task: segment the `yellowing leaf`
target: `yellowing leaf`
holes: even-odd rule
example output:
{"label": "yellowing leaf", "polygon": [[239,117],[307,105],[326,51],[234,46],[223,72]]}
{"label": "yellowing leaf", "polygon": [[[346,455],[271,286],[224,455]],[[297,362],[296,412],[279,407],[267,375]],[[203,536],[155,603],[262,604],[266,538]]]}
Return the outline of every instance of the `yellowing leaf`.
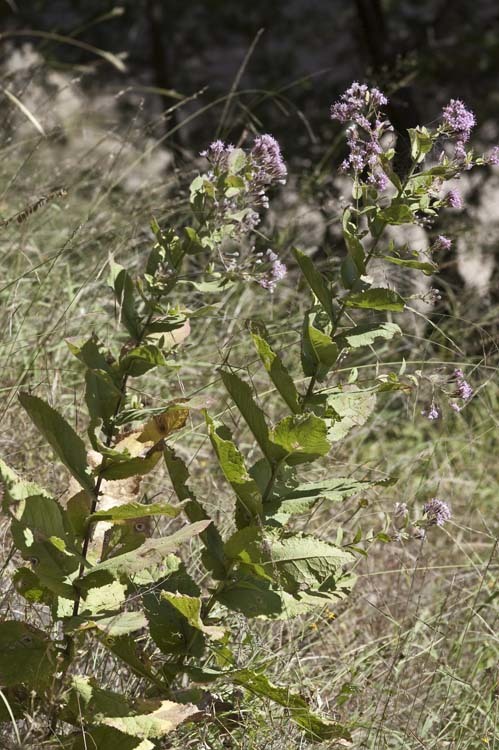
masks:
{"label": "yellowing leaf", "polygon": [[180,704],[167,700],[163,700],[159,707],[151,712],[133,716],[107,717],[103,718],[101,723],[114,728],[129,735],[143,739],[155,739],[160,738],[169,733],[185,721],[201,716],[200,710],[194,704]]}

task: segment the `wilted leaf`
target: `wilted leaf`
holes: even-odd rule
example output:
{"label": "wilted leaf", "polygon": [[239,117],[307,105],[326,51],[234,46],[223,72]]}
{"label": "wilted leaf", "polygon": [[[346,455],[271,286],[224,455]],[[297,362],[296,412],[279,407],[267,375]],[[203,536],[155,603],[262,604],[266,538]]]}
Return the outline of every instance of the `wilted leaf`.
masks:
{"label": "wilted leaf", "polygon": [[83,585],[86,589],[97,574],[106,574],[115,578],[127,577],[134,573],[140,573],[143,569],[160,565],[167,556],[175,551],[180,545],[196,536],[206,529],[211,521],[202,521],[186,526],[170,536],[148,539],[139,548],[127,553],[113,557],[96,565],[82,577]]}

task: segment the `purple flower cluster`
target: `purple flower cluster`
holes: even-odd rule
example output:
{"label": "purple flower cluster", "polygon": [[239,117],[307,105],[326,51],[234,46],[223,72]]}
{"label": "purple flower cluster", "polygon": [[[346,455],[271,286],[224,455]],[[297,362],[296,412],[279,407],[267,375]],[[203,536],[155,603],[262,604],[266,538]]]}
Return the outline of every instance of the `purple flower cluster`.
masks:
{"label": "purple flower cluster", "polygon": [[268,271],[263,275],[259,281],[259,285],[273,293],[278,282],[282,280],[287,275],[287,268],[285,264],[280,261],[276,253],[275,253],[270,249],[268,249],[266,255],[267,255],[267,259],[270,264]]}
{"label": "purple flower cluster", "polygon": [[463,200],[461,195],[458,190],[452,189],[447,194],[445,199],[448,206],[455,209],[462,209],[464,204],[463,205]]}
{"label": "purple flower cluster", "polygon": [[469,140],[471,132],[476,123],[476,119],[474,113],[466,107],[464,103],[458,99],[451,99],[442,112],[442,120],[445,128],[455,141],[455,156],[459,159],[465,159],[466,155],[464,144]]}
{"label": "purple flower cluster", "polygon": [[335,119],[342,123],[350,121],[359,122],[365,121],[364,115],[365,110],[371,108],[377,110],[388,103],[387,98],[376,88],[369,89],[367,85],[353,82],[350,87],[342,95],[338,101],[331,105],[330,111],[331,119]]}
{"label": "purple flower cluster", "polygon": [[383,152],[381,141],[383,135],[393,129],[388,120],[382,118],[380,108],[388,102],[387,98],[376,88],[370,88],[366,85],[354,82],[346,92],[331,107],[330,111],[331,119],[336,120],[343,124],[348,122],[352,123],[347,132],[347,142],[350,152],[348,156],[341,165],[341,170],[345,172],[353,171],[357,177],[366,169],[368,173],[367,181],[381,191],[388,187],[388,180],[381,166],[380,156]]}
{"label": "purple flower cluster", "polygon": [[443,526],[451,517],[451,510],[447,504],[437,498],[433,498],[423,505],[423,513],[427,516],[427,521],[428,525],[432,525]]}
{"label": "purple flower cluster", "polygon": [[452,240],[443,235],[439,235],[434,242],[431,249],[434,251],[449,251],[452,245]]}
{"label": "purple flower cluster", "polygon": [[456,391],[454,395],[456,397],[463,399],[463,401],[468,401],[473,394],[473,390],[469,383],[465,379],[463,371],[460,369],[456,369],[453,374],[453,376],[456,382]]}
{"label": "purple flower cluster", "polygon": [[442,416],[439,409],[433,401],[428,409],[422,410],[421,414],[431,421],[437,420]]}
{"label": "purple flower cluster", "polygon": [[218,139],[200,154],[210,162],[211,170],[205,177],[212,182],[211,202],[214,209],[213,216],[216,224],[228,226],[233,223],[236,233],[248,233],[259,224],[260,218],[256,208],[268,208],[267,190],[274,185],[284,184],[287,173],[278,142],[268,133],[255,138],[254,143],[250,151],[243,156],[243,167],[238,159],[237,175],[242,179],[242,185],[235,188],[219,178],[228,177],[231,171],[230,157],[235,150],[234,145],[227,145]]}
{"label": "purple flower cluster", "polygon": [[487,155],[485,158],[487,164],[494,166],[498,166],[499,164],[499,146],[496,146],[492,148],[492,149]]}
{"label": "purple flower cluster", "polygon": [[278,142],[270,134],[265,134],[255,138],[254,144],[251,150],[250,155],[254,171],[252,179],[256,185],[261,185],[284,184],[287,176],[287,169],[284,163]]}
{"label": "purple flower cluster", "polygon": [[200,155],[206,158],[214,168],[220,171],[224,171],[228,169],[228,158],[230,154],[234,149],[234,146],[230,144],[226,145],[223,141],[217,140],[210,144],[208,148],[199,153]]}

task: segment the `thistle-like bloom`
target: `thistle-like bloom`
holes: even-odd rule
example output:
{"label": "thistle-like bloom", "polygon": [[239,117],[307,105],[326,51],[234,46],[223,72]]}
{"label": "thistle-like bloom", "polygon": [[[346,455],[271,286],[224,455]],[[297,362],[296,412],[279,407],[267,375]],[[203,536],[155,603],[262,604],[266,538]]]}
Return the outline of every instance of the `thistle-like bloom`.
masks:
{"label": "thistle-like bloom", "polygon": [[463,205],[463,200],[461,195],[458,190],[452,189],[447,194],[445,199],[448,206],[455,209],[462,209],[464,204]]}
{"label": "thistle-like bloom", "polygon": [[343,124],[351,122],[351,126],[347,129],[347,142],[350,152],[340,167],[343,172],[353,172],[357,176],[366,170],[368,172],[367,181],[381,191],[387,188],[388,180],[382,168],[380,157],[383,153],[381,142],[382,136],[393,129],[388,120],[383,119],[380,108],[387,103],[387,98],[376,88],[369,89],[367,85],[354,82],[346,92],[331,107],[330,111],[331,119],[336,120]]}
{"label": "thistle-like bloom", "polygon": [[472,111],[468,109],[461,100],[451,99],[442,112],[442,119],[445,129],[455,142],[455,158],[464,161],[466,158],[466,150],[464,144],[469,140],[471,132],[476,123],[475,115]]}
{"label": "thistle-like bloom", "polygon": [[461,398],[465,401],[469,400],[473,394],[473,390],[469,383],[465,379],[463,371],[460,369],[456,369],[453,374],[456,381],[456,387],[457,385],[455,396]]}
{"label": "thistle-like bloom", "polygon": [[330,111],[331,119],[337,119],[340,123],[345,123],[349,121],[358,121],[363,114],[366,108],[371,107],[376,110],[389,103],[384,94],[376,88],[369,89],[367,85],[353,82],[350,87],[342,95],[338,101],[331,105]]}
{"label": "thistle-like bloom", "polygon": [[487,164],[494,166],[498,166],[499,164],[499,146],[496,146],[492,148],[492,150],[485,156],[485,160]]}
{"label": "thistle-like bloom", "polygon": [[259,285],[273,293],[278,282],[282,280],[287,274],[287,268],[285,264],[280,261],[276,253],[275,253],[270,249],[268,249],[266,255],[267,255],[267,259],[270,264],[268,271],[263,275],[259,281]]}
{"label": "thistle-like bloom", "polygon": [[422,410],[421,414],[431,421],[438,420],[441,416],[440,411],[433,401],[430,407],[431,408]]}
{"label": "thistle-like bloom", "polygon": [[476,123],[475,115],[472,111],[468,109],[462,101],[458,99],[451,99],[442,112],[442,119],[445,126],[455,138],[463,143],[468,142],[472,130]]}
{"label": "thistle-like bloom", "polygon": [[256,137],[251,151],[250,156],[255,168],[255,173],[253,177],[255,184],[268,185],[276,183],[284,184],[287,173],[287,169],[284,163],[278,142],[269,133]]}
{"label": "thistle-like bloom", "polygon": [[432,525],[443,526],[451,517],[451,510],[447,504],[437,498],[431,498],[423,507],[423,511],[427,518],[428,525]]}
{"label": "thistle-like bloom", "polygon": [[223,141],[218,140],[211,143],[208,148],[199,153],[200,155],[208,159],[208,160],[213,167],[221,171],[227,170],[228,165],[228,158],[230,154],[234,149],[234,146],[230,144],[226,145]]}
{"label": "thistle-like bloom", "polygon": [[445,251],[449,251],[452,245],[452,240],[443,235],[439,235],[433,244],[431,249],[434,251],[441,251],[441,250]]}

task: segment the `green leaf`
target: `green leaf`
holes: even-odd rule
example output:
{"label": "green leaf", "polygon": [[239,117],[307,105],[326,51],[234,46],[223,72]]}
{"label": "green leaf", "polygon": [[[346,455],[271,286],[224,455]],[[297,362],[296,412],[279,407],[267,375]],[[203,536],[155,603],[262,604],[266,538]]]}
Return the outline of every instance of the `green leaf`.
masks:
{"label": "green leaf", "polygon": [[227,370],[221,370],[221,376],[224,384],[232,399],[242,415],[249,427],[267,460],[271,463],[278,461],[283,457],[283,450],[269,441],[269,432],[264,413],[256,403],[249,385],[242,380],[234,373]]}
{"label": "green leaf", "polygon": [[124,371],[129,375],[133,377],[139,377],[155,367],[168,365],[168,361],[161,350],[157,345],[150,343],[145,343],[126,352],[121,361],[121,365]]}
{"label": "green leaf", "polygon": [[403,203],[399,203],[394,200],[388,207],[379,213],[378,218],[382,221],[390,225],[399,225],[414,222],[414,216],[409,206]]}
{"label": "green leaf", "polygon": [[231,151],[228,158],[228,170],[230,174],[236,174],[242,171],[245,167],[247,162],[247,158],[245,153],[243,149],[237,148]]}
{"label": "green leaf", "polygon": [[84,444],[80,438],[58,412],[41,399],[21,391],[18,398],[37,428],[51,446],[60,459],[83,488],[93,494],[95,489],[94,481],[87,464],[86,452]]}
{"label": "green leaf", "polygon": [[392,311],[403,311],[405,304],[403,299],[398,293],[391,289],[383,288],[373,288],[357,293],[350,293],[344,300],[346,306],[350,307],[366,309]]}
{"label": "green leaf", "polygon": [[139,340],[141,336],[141,328],[140,319],[136,309],[136,305],[134,297],[134,284],[127,270],[112,260],[110,262],[110,273],[109,282],[114,291],[116,299],[120,307],[122,322],[133,339]]}
{"label": "green leaf", "polygon": [[235,491],[238,501],[236,507],[236,522],[239,528],[255,522],[255,519],[260,517],[262,513],[262,498],[258,486],[249,474],[246,468],[243,457],[233,442],[231,432],[221,423],[215,423],[207,414],[206,416],[210,439],[217,456],[219,464],[225,477]]}
{"label": "green leaf", "polygon": [[23,684],[29,687],[39,688],[51,682],[56,666],[56,657],[54,645],[42,631],[26,623],[12,620],[6,620],[0,623],[0,685],[6,687]]}
{"label": "green leaf", "polygon": [[398,257],[383,255],[385,256],[380,256],[383,260],[396,265],[419,270],[422,270],[424,274],[428,276],[433,274],[438,271],[438,265],[431,262],[424,262],[416,260],[398,258]]}
{"label": "green leaf", "polygon": [[137,612],[121,612],[108,617],[100,618],[97,620],[90,620],[85,623],[84,628],[93,627],[111,638],[120,637],[130,633],[147,627],[147,619],[145,615],[141,610]]}
{"label": "green leaf", "polygon": [[263,531],[253,526],[234,533],[225,544],[226,553],[231,559],[239,560],[244,569],[250,569],[257,575],[267,580],[274,580],[290,593],[297,593],[306,587],[316,590],[327,581],[329,577],[340,573],[344,564],[354,561],[351,553],[341,548],[312,536],[300,534],[288,534],[272,530]]}
{"label": "green leaf", "polygon": [[225,631],[223,627],[205,625],[201,619],[201,609],[202,603],[200,597],[195,597],[168,591],[161,591],[161,598],[168,602],[186,619],[190,626],[198,630],[209,637],[218,640],[224,637]]}
{"label": "green leaf", "polygon": [[424,127],[410,128],[408,130],[411,146],[411,157],[417,164],[423,161],[427,153],[429,153],[433,147],[433,139],[427,128]]}
{"label": "green leaf", "polygon": [[293,413],[300,413],[301,409],[299,401],[299,395],[292,379],[278,354],[273,350],[269,342],[267,332],[263,324],[252,322],[251,327],[251,333],[253,342],[263,364],[277,390]]}
{"label": "green leaf", "polygon": [[117,523],[153,515],[165,515],[170,517],[174,517],[178,516],[182,509],[166,503],[147,504],[136,502],[131,502],[123,505],[111,507],[94,513],[88,518],[88,522],[107,521],[112,521]]}
{"label": "green leaf", "polygon": [[324,379],[331,368],[335,363],[337,359],[339,351],[336,343],[329,336],[310,324],[310,319],[308,313],[304,319],[302,334],[302,367],[306,376],[314,376],[320,381]]}
{"label": "green leaf", "polygon": [[306,701],[297,693],[286,687],[277,686],[269,681],[263,673],[247,669],[242,669],[229,674],[229,679],[233,682],[242,686],[254,695],[271,700],[289,710],[292,720],[301,727],[312,740],[322,741],[332,739],[342,739],[351,740],[351,736],[346,728],[337,722],[329,719],[323,718],[312,712]]}
{"label": "green leaf", "polygon": [[145,568],[149,568],[159,565],[184,542],[188,541],[206,529],[210,522],[205,520],[186,526],[170,536],[148,539],[139,548],[121,555],[116,556],[99,563],[83,576],[81,581],[84,588],[88,588],[94,578],[98,578],[104,574],[105,578],[104,582],[109,583],[108,578],[126,578],[135,573],[139,573]]}
{"label": "green leaf", "polygon": [[24,480],[0,458],[0,480],[4,493],[4,509],[7,510],[7,503],[16,503],[31,496],[40,496],[49,498],[50,496],[48,492],[34,482]]}
{"label": "green leaf", "polygon": [[321,304],[324,310],[332,322],[334,322],[333,298],[329,284],[325,278],[316,268],[312,259],[302,252],[293,247],[293,254],[298,263],[303,274],[309,286]]}
{"label": "green leaf", "polygon": [[127,735],[119,731],[107,726],[102,726],[92,727],[87,725],[83,731],[80,729],[75,736],[70,735],[60,750],[88,750],[91,748],[94,750],[116,750],[153,750],[157,746],[148,740],[143,740],[139,738]]}
{"label": "green leaf", "polygon": [[328,453],[330,447],[327,438],[327,423],[322,419],[312,414],[308,414],[301,416],[289,416],[280,421],[276,426],[272,434],[272,440],[286,451],[286,461],[290,464],[309,462]]}
{"label": "green leaf", "polygon": [[372,345],[376,339],[380,338],[390,340],[394,336],[402,333],[400,328],[397,324],[389,322],[379,324],[371,325],[356,326],[341,332],[336,338],[341,347],[352,348],[358,348],[365,346]]}
{"label": "green leaf", "polygon": [[280,522],[285,522],[291,515],[309,513],[319,501],[339,502],[358,493],[363,492],[376,485],[376,482],[358,480],[338,477],[333,479],[299,484],[288,493],[265,504],[265,518],[275,518]]}
{"label": "green leaf", "polygon": [[336,388],[327,398],[327,402],[332,418],[328,432],[328,440],[334,442],[340,440],[354,427],[363,425],[368,419],[374,409],[376,402],[376,395],[373,391],[367,390],[361,390],[353,387],[346,387],[342,390]]}
{"label": "green leaf", "polygon": [[[164,450],[164,457],[171,481],[179,501],[184,503],[183,510],[192,523],[205,520],[211,521],[210,517],[187,484],[189,475],[187,467],[181,458],[177,456],[171,447],[166,446]],[[212,521],[205,530],[199,534],[207,550],[203,554],[203,561],[208,570],[212,571],[216,578],[225,578],[225,558],[222,537]]]}
{"label": "green leaf", "polygon": [[104,372],[87,369],[85,376],[86,389],[85,390],[85,399],[89,414],[94,423],[99,420],[102,420],[105,432],[109,435],[112,420],[117,412],[122,396],[121,392],[115,385],[111,376]]}

